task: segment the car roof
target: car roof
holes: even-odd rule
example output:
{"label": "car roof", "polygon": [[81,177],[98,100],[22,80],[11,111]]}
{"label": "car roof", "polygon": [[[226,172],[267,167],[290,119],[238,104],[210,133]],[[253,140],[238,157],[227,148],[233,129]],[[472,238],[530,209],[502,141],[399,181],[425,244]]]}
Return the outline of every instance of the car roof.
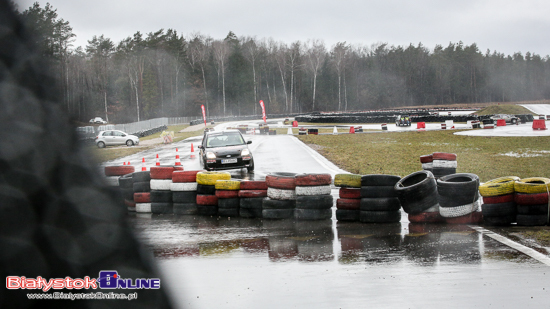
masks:
{"label": "car roof", "polygon": [[229,130],[217,131],[209,131],[204,133],[207,135],[223,135],[225,133],[239,133],[240,135],[240,131],[239,130],[231,129],[227,129]]}

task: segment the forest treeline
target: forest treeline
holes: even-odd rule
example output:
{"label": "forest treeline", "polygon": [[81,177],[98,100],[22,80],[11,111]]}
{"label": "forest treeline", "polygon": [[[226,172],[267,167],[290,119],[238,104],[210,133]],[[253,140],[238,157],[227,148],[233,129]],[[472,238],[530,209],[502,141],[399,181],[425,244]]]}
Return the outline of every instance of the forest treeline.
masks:
{"label": "forest treeline", "polygon": [[160,117],[201,116],[200,106],[205,105],[209,117],[260,114],[259,99],[265,102],[267,113],[295,113],[317,111],[345,111],[456,103],[528,101],[550,99],[550,59],[531,52],[507,55],[494,51],[481,52],[475,43],[467,46],[461,42],[427,48],[420,43],[407,46],[393,46],[381,42],[370,46],[352,45],[342,42],[328,48],[321,39],[287,43],[268,38],[240,37],[230,31],[224,39],[216,39],[201,33],[182,34],[173,29],[163,29],[145,34],[137,32],[116,43],[103,35],[93,36],[84,48],[72,46],[75,36],[69,23],[58,16],[57,11],[49,3],[43,7],[36,3],[20,13],[30,31],[37,34],[36,41],[51,64],[58,86],[59,95],[66,110],[76,119],[85,121],[95,116],[107,116],[110,122],[128,122]]}

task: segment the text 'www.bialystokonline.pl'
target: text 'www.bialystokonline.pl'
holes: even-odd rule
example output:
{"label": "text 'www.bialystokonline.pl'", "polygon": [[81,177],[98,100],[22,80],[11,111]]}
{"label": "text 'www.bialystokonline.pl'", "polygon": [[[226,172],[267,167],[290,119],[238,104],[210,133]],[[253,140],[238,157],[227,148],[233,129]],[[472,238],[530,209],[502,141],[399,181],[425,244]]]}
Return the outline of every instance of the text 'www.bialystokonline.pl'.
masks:
{"label": "text 'www.bialystokonline.pl'", "polygon": [[117,293],[111,292],[105,293],[101,292],[81,293],[74,293],[70,292],[66,293],[62,292],[56,292],[52,293],[31,293],[27,294],[27,298],[30,299],[58,300],[83,300],[92,299],[105,300],[109,299],[120,300],[133,300],[138,298],[138,294],[137,292],[125,294],[126,293]]}

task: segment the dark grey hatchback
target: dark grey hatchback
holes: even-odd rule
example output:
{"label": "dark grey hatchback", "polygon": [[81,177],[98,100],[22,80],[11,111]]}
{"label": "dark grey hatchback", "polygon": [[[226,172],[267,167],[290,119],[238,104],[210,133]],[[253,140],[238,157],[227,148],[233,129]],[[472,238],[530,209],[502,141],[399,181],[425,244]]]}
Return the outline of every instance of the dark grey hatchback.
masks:
{"label": "dark grey hatchback", "polygon": [[220,170],[246,168],[251,173],[254,169],[254,162],[252,154],[248,148],[248,144],[251,144],[251,141],[246,142],[241,134],[239,130],[226,130],[224,131],[209,131],[204,134],[201,146],[199,146],[201,163],[204,167],[205,170]]}

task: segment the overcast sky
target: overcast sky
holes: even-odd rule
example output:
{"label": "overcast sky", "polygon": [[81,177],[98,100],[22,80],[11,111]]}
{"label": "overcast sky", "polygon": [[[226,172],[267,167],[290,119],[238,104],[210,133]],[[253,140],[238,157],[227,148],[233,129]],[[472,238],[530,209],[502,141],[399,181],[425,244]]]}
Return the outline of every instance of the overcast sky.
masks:
{"label": "overcast sky", "polygon": [[[525,0],[521,1],[497,0],[284,0],[263,1],[259,0],[165,0],[147,1],[125,0],[51,0],[39,2],[42,8],[48,2],[56,9],[60,17],[69,22],[77,36],[74,46],[85,46],[93,36],[103,34],[116,43],[138,31],[145,33],[171,28],[186,36],[193,32],[199,32],[222,40],[230,30],[238,36],[254,36],[259,39],[271,37],[276,40],[290,43],[297,40],[320,39],[329,47],[340,41],[368,46],[375,43],[384,42],[395,46],[421,43],[432,50],[436,44],[446,45],[461,41],[468,45],[476,43],[483,53],[488,49],[510,55],[517,51],[524,54],[528,51],[544,56],[550,55],[550,0]],[[31,6],[37,0],[15,0],[21,11]]]}

